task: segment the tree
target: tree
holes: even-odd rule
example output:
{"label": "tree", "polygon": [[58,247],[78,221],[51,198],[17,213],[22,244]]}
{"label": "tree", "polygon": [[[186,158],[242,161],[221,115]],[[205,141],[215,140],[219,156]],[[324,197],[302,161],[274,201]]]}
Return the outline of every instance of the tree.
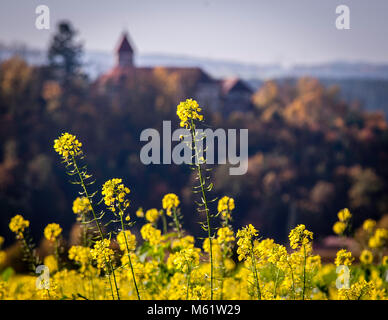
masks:
{"label": "tree", "polygon": [[82,44],[74,40],[78,32],[73,27],[70,22],[63,21],[58,24],[58,29],[51,42],[48,52],[48,58],[50,66],[55,72],[58,77],[66,80],[75,75],[79,74],[80,70],[82,53]]}

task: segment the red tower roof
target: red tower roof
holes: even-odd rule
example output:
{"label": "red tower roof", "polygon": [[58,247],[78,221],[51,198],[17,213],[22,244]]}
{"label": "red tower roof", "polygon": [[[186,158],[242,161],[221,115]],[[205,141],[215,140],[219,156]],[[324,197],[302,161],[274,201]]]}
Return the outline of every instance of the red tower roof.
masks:
{"label": "red tower roof", "polygon": [[121,40],[120,44],[117,49],[117,53],[126,52],[128,52],[133,53],[134,51],[128,40],[127,33],[124,33]]}

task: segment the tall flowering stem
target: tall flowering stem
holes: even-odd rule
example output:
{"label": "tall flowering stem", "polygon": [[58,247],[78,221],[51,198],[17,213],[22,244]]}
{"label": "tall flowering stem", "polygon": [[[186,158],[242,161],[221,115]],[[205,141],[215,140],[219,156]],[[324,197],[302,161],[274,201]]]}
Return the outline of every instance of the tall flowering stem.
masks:
{"label": "tall flowering stem", "polygon": [[[82,143],[77,140],[76,136],[68,133],[64,133],[59,138],[54,140],[54,148],[57,153],[61,155],[68,171],[68,175],[78,177],[78,181],[74,181],[71,183],[81,185],[83,191],[83,195],[89,200],[90,206],[90,210],[93,216],[93,220],[96,224],[101,240],[104,241],[105,239],[99,220],[103,217],[97,217],[93,204],[93,197],[95,193],[89,195],[86,185],[91,185],[95,181],[89,182],[85,182],[92,177],[86,172],[86,166],[80,168],[77,163],[76,157],[83,157],[82,148]],[[110,256],[105,257],[106,270],[109,270],[108,275],[112,297],[115,300],[112,284],[111,275],[112,273],[117,296],[120,300],[120,296],[115,274]],[[68,168],[72,166],[72,170]]]}
{"label": "tall flowering stem", "polygon": [[27,234],[27,230],[30,224],[30,221],[26,220],[20,215],[15,215],[11,220],[9,224],[10,230],[16,234],[16,239],[20,240],[23,248],[24,259],[28,264],[31,271],[35,272],[37,264],[39,266],[39,260],[35,253],[34,246],[31,240]]}
{"label": "tall flowering stem", "polygon": [[199,180],[202,198],[202,203],[204,207],[204,210],[206,214],[206,225],[205,229],[207,230],[208,234],[209,243],[209,247],[210,253],[209,251],[211,270],[211,276],[210,280],[211,284],[211,300],[213,300],[213,287],[214,275],[213,254],[213,250],[212,239],[213,239],[210,219],[211,217],[208,205],[207,197],[206,196],[206,192],[208,189],[205,184],[205,180],[203,176],[202,170],[199,157],[199,151],[197,146],[196,135],[196,128],[192,119],[190,128],[193,144],[195,155],[195,167],[196,165]]}
{"label": "tall flowering stem", "polygon": [[[121,179],[114,178],[104,183],[102,190],[102,196],[103,194],[105,204],[114,215],[119,218],[120,221],[122,234],[124,239],[125,247],[127,254],[132,275],[134,285],[137,295],[138,300],[140,300],[140,296],[133,267],[130,251],[131,250],[127,236],[124,220],[125,211],[129,206],[130,203],[129,200],[125,199],[126,195],[130,193],[130,189],[124,186]],[[130,219],[129,214],[125,219],[129,221]]]}
{"label": "tall flowering stem", "polygon": [[[106,240],[102,231],[102,228],[96,214],[93,206],[92,199],[93,195],[91,195],[88,193],[84,179],[86,173],[81,173],[78,166],[75,158],[72,154],[72,158],[75,170],[79,178],[79,181],[83,189],[84,194],[89,201],[91,206],[91,210],[93,218],[93,221],[95,221],[101,240],[102,241]],[[110,271],[113,276],[114,283],[117,296],[118,300],[120,300],[119,288],[118,287],[114,269],[112,264],[111,257],[109,256],[105,258],[107,270],[108,269]],[[110,273],[108,271],[108,278],[109,280],[112,293],[112,298],[114,299],[113,289],[111,279]]]}
{"label": "tall flowering stem", "polygon": [[239,261],[244,260],[249,261],[250,259],[251,265],[251,270],[253,274],[254,279],[256,288],[257,298],[261,301],[261,293],[259,281],[258,273],[256,265],[256,255],[257,251],[254,244],[254,238],[258,236],[258,231],[250,224],[238,231],[236,235],[238,239],[237,243],[238,247],[237,252]]}
{"label": "tall flowering stem", "polygon": [[132,275],[133,281],[135,288],[138,300],[141,300],[137,284],[133,266],[132,261],[130,254],[130,250],[127,237],[125,230],[124,221],[123,222],[123,217],[121,214],[120,218],[122,229],[124,235],[125,243],[127,251],[127,254],[131,271]]}
{"label": "tall flowering stem", "polygon": [[209,251],[209,257],[211,270],[210,283],[210,298],[213,299],[213,290],[214,274],[213,255],[212,240],[211,215],[209,209],[206,191],[211,191],[212,185],[206,187],[206,183],[201,165],[205,161],[200,155],[204,151],[199,149],[197,142],[197,136],[196,127],[194,121],[203,121],[203,117],[200,113],[202,110],[194,99],[186,99],[186,101],[180,103],[177,107],[177,114],[180,120],[180,126],[184,127],[190,131],[192,147],[194,150],[194,164],[197,171],[199,182],[198,188],[200,189],[202,203],[198,204],[204,207],[204,211],[206,215],[206,224],[202,227],[207,231],[210,246]]}
{"label": "tall flowering stem", "polygon": [[313,233],[307,230],[305,226],[306,225],[300,224],[290,232],[289,236],[290,246],[293,249],[303,249],[303,272],[302,277],[303,277],[302,300],[306,299],[305,298],[306,286],[306,267],[307,255],[306,246],[310,245],[313,238]]}

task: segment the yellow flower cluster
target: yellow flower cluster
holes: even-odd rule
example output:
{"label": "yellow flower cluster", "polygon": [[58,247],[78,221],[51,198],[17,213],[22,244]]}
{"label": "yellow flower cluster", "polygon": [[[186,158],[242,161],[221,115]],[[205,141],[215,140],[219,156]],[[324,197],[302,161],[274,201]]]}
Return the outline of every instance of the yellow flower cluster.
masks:
{"label": "yellow flower cluster", "polygon": [[228,227],[223,227],[217,230],[217,240],[220,245],[223,244],[227,244],[235,241],[234,232]]}
{"label": "yellow flower cluster", "polygon": [[200,249],[191,247],[190,248],[186,248],[181,250],[174,255],[174,259],[173,262],[177,269],[183,271],[181,272],[186,272],[199,264],[199,261]]}
{"label": "yellow flower cluster", "polygon": [[250,223],[248,226],[244,227],[240,230],[239,229],[236,236],[239,238],[237,242],[238,247],[237,252],[239,261],[243,261],[242,260],[247,258],[252,253],[253,247],[253,243],[254,237],[258,236],[258,232]]}
{"label": "yellow flower cluster", "polygon": [[383,228],[377,228],[375,231],[375,232],[372,237],[370,237],[368,244],[370,248],[380,248],[384,246],[387,242],[388,238],[388,230]]}
{"label": "yellow flower cluster", "polygon": [[77,140],[76,136],[73,135],[68,133],[63,133],[59,138],[54,140],[54,148],[56,152],[60,155],[66,160],[70,157],[76,156],[80,154],[81,152],[82,143]]}
{"label": "yellow flower cluster", "polygon": [[333,226],[333,229],[334,233],[339,235],[343,234],[346,229],[347,225],[347,224],[341,221],[337,221]]}
{"label": "yellow flower cluster", "polygon": [[129,205],[129,200],[125,199],[126,194],[130,194],[130,189],[124,186],[122,179],[116,178],[111,179],[105,182],[102,188],[102,193],[105,205],[113,212],[115,212],[117,207],[119,207],[120,215]]}
{"label": "yellow flower cluster", "polygon": [[136,212],[136,216],[140,218],[143,218],[144,216],[144,212],[142,208],[138,208],[138,210]]}
{"label": "yellow flower cluster", "polygon": [[11,220],[9,226],[10,230],[16,234],[17,236],[17,238],[22,239],[24,230],[29,227],[30,223],[29,221],[24,219],[21,215],[15,215]]}
{"label": "yellow flower cluster", "polygon": [[218,202],[218,206],[217,208],[219,213],[221,213],[222,217],[225,219],[230,220],[231,216],[231,212],[235,209],[235,206],[234,199],[227,196],[223,196]]}
{"label": "yellow flower cluster", "polygon": [[160,230],[153,227],[152,224],[148,223],[143,226],[140,231],[143,239],[147,241],[152,245],[158,245],[161,241],[162,238]]}
{"label": "yellow flower cluster", "polygon": [[290,232],[289,237],[290,245],[292,249],[296,249],[305,246],[311,242],[313,238],[313,233],[307,230],[305,226],[306,225],[300,224]]}
{"label": "yellow flower cluster", "polygon": [[356,300],[369,299],[371,295],[374,288],[373,284],[369,283],[368,283],[364,280],[362,280],[355,283],[348,289],[339,289],[338,292],[338,300]]}
{"label": "yellow flower cluster", "polygon": [[173,240],[171,245],[173,250],[178,250],[186,248],[194,247],[194,244],[195,240],[193,236],[186,236],[181,238],[175,239]]}
{"label": "yellow flower cluster", "polygon": [[179,205],[180,203],[179,199],[177,195],[173,193],[169,193],[164,196],[162,200],[162,208],[166,210],[166,214],[169,216],[173,215],[172,214],[172,210],[176,209]]}
{"label": "yellow flower cluster", "polygon": [[155,223],[158,219],[159,217],[159,213],[157,209],[153,208],[148,210],[147,209],[145,216],[147,221],[151,223]]}
{"label": "yellow flower cluster", "polygon": [[44,230],[44,235],[47,240],[54,242],[58,238],[62,231],[62,229],[59,224],[53,223],[51,223],[46,226]]}
{"label": "yellow flower cluster", "polygon": [[55,256],[53,255],[49,255],[44,258],[44,265],[45,265],[49,268],[49,272],[52,273],[56,272],[58,269],[58,262]]}
{"label": "yellow flower cluster", "polygon": [[107,262],[108,261],[113,257],[114,253],[112,249],[110,249],[110,240],[106,239],[98,241],[97,240],[93,248],[90,252],[92,257],[97,263],[97,268],[100,269],[105,269]]}
{"label": "yellow flower cluster", "polygon": [[339,220],[333,225],[333,232],[338,235],[343,235],[343,234],[348,226],[349,222],[350,218],[351,220],[352,215],[349,210],[350,209],[345,208],[341,210],[340,210],[337,215]]}
{"label": "yellow flower cluster", "polygon": [[350,209],[345,208],[341,210],[340,210],[337,215],[339,220],[339,221],[344,222],[345,222],[349,221],[352,216],[352,215],[349,210]]}
{"label": "yellow flower cluster", "polygon": [[92,257],[91,255],[91,251],[89,248],[81,246],[73,246],[69,249],[68,254],[69,260],[73,260],[81,265],[81,273],[85,270],[87,265],[89,265]]}
{"label": "yellow flower cluster", "polygon": [[[118,233],[117,237],[117,241],[119,245],[121,251],[127,251],[127,245],[128,243],[128,247],[130,251],[132,251],[136,249],[136,236],[133,234],[128,230],[124,231],[122,231]],[[127,243],[126,245],[126,240],[128,240],[127,241]],[[125,235],[124,233],[125,231]]]}
{"label": "yellow flower cluster", "polygon": [[204,116],[199,114],[202,110],[196,101],[192,99],[186,99],[186,101],[180,103],[177,107],[177,112],[176,112],[181,122],[180,121],[180,126],[183,127],[188,127],[191,120],[197,120],[202,121]]}
{"label": "yellow flower cluster", "polygon": [[373,254],[370,250],[366,250],[366,249],[362,251],[360,257],[360,261],[364,264],[371,264],[373,261]]}
{"label": "yellow flower cluster", "polygon": [[368,219],[366,220],[365,220],[362,227],[364,231],[369,232],[367,233],[371,233],[375,227],[376,225],[376,221],[372,219]]}
{"label": "yellow flower cluster", "polygon": [[354,260],[353,256],[352,258],[352,253],[346,250],[347,249],[342,249],[337,252],[335,260],[335,265],[338,266],[342,265],[349,266],[351,265]]}
{"label": "yellow flower cluster", "polygon": [[72,209],[74,214],[84,214],[92,210],[91,204],[88,198],[86,197],[78,197],[74,200]]}

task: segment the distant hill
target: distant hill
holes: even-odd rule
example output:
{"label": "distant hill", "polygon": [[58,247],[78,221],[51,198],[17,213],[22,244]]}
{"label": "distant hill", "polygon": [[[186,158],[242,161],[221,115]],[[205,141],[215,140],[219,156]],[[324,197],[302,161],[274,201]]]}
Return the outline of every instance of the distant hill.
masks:
{"label": "distant hill", "polygon": [[[388,119],[388,79],[357,78],[335,78],[317,77],[324,86],[338,86],[340,90],[340,97],[345,101],[352,104],[356,103],[360,105],[361,108],[371,111],[383,111]],[[264,80],[258,79],[252,79],[247,81],[253,89],[256,90],[262,86]],[[298,78],[276,78],[273,80],[280,82],[286,81],[296,82]]]}
{"label": "distant hill", "polygon": [[[200,67],[216,78],[222,78],[236,76],[247,80],[253,89],[258,89],[264,80],[271,79],[298,78],[304,76],[318,77],[325,85],[338,85],[341,90],[341,97],[348,102],[359,101],[366,110],[383,110],[388,116],[388,64],[383,64],[336,62],[313,65],[296,65],[288,68],[275,64],[260,65],[185,56],[153,54],[136,55],[135,63],[140,66],[195,66]],[[109,52],[87,51],[84,56],[85,72],[93,79],[110,69],[114,64],[114,54]],[[46,63],[46,55],[44,51],[30,49],[23,46],[5,46],[0,44],[0,62],[16,54],[20,55],[31,64],[39,65]]]}

